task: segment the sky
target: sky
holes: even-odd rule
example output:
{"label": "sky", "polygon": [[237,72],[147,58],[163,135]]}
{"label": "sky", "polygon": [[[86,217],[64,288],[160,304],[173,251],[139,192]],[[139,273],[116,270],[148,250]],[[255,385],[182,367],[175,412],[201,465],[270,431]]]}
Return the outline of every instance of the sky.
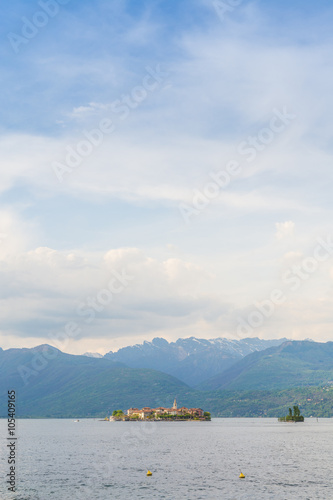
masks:
{"label": "sky", "polygon": [[37,2],[14,1],[4,7],[0,23],[1,43],[0,142],[1,159],[0,190],[0,345],[3,349],[51,344],[68,353],[105,352],[162,336],[171,342],[184,337],[240,339],[246,337],[332,340],[333,317],[332,134],[333,96],[332,37],[333,7],[330,1],[211,1],[41,0]]}

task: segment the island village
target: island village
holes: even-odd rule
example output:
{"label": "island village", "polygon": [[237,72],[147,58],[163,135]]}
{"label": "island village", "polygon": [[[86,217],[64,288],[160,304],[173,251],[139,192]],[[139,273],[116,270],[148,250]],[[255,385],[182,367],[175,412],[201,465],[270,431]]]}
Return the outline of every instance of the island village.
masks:
{"label": "island village", "polygon": [[127,410],[127,415],[122,412],[122,410],[117,410],[113,412],[112,416],[110,416],[110,421],[133,421],[137,420],[160,421],[167,420],[165,421],[176,420],[180,421],[189,420],[199,420],[204,421],[211,420],[211,416],[209,412],[205,412],[200,408],[190,408],[184,407],[178,408],[176,398],[172,408],[161,407],[155,408],[145,407],[141,409],[135,408],[131,408]]}

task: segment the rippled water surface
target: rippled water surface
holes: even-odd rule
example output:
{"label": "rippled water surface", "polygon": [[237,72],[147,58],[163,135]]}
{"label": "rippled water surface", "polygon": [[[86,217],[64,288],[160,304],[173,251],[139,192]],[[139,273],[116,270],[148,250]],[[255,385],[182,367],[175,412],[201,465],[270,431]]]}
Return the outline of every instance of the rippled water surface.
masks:
{"label": "rippled water surface", "polygon": [[[77,423],[71,420],[18,420],[18,477],[16,494],[7,495],[4,477],[7,472],[6,445],[6,420],[0,420],[1,442],[1,471],[0,498],[11,498],[16,500],[119,499],[224,499],[333,499],[333,419],[308,419],[302,424],[278,423],[276,419],[213,419],[212,422],[104,422],[96,420],[82,420]],[[247,476],[244,480],[238,478],[240,470]],[[145,476],[148,468],[153,472],[152,478]]]}

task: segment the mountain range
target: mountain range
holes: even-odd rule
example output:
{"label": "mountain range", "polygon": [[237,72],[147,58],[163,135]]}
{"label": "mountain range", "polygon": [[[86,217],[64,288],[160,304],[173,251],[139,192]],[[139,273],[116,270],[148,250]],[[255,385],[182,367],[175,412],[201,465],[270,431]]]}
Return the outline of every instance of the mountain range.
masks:
{"label": "mountain range", "polygon": [[132,368],[146,368],[158,370],[176,377],[190,386],[195,387],[210,378],[221,373],[251,353],[264,350],[270,347],[280,345],[288,339],[283,338],[276,340],[264,340],[257,338],[247,338],[240,340],[234,340],[219,338],[208,340],[191,337],[184,339],[179,339],[175,342],[169,342],[162,338],[154,338],[151,343],[146,341],[142,344],[126,347],[114,352],[107,353],[104,357],[113,361],[121,362]]}
{"label": "mountain range", "polygon": [[[99,417],[108,415],[115,409],[126,409],[133,406],[170,406],[175,396],[180,404],[191,407],[199,407],[212,412],[213,416],[278,416],[295,403],[300,406],[304,415],[333,416],[333,342],[321,343],[309,341],[287,341],[260,351],[253,348],[251,353],[245,355],[246,349],[251,349],[251,343],[244,339],[244,345],[236,343],[234,352],[239,356],[239,347],[243,349],[243,356],[217,375],[204,379],[208,371],[203,362],[204,375],[198,387],[194,388],[172,375],[149,368],[130,367],[109,355],[102,358],[67,354],[45,344],[32,349],[0,349],[0,416],[6,417],[6,392],[15,389],[17,396],[17,415],[23,417]],[[192,352],[186,357],[194,359],[201,351],[205,352],[203,344],[192,339],[182,339],[176,346]],[[144,345],[143,350],[156,350],[156,340]],[[208,350],[222,344],[221,339],[215,339],[219,342],[207,341]],[[167,349],[169,344],[158,339],[157,343]],[[139,348],[135,347],[127,352],[136,353]],[[222,358],[226,351],[220,349]],[[195,368],[200,371],[200,362]],[[252,339],[259,346],[258,339]],[[147,360],[153,360],[151,354]]]}

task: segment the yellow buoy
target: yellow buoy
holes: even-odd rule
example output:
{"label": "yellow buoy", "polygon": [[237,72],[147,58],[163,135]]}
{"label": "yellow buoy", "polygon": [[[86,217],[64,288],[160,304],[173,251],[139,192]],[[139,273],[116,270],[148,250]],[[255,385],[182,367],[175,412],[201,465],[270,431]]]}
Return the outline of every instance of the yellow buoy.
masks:
{"label": "yellow buoy", "polygon": [[147,472],[147,476],[152,476],[152,473],[149,469]]}
{"label": "yellow buoy", "polygon": [[241,479],[245,478],[245,476],[241,471],[239,478],[243,478]]}

